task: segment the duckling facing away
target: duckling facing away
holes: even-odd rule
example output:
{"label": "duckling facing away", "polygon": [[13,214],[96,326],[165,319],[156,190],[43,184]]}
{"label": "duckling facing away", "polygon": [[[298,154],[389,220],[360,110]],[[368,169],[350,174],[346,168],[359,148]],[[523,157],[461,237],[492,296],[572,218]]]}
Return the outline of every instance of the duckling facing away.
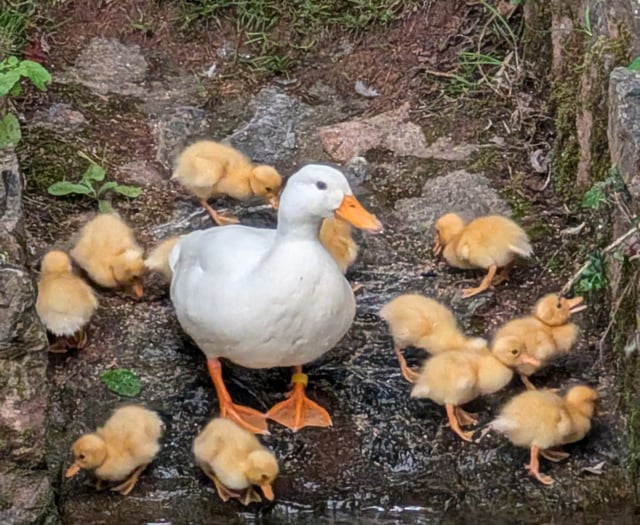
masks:
{"label": "duckling facing away", "polygon": [[[357,257],[359,249],[352,236],[352,226],[347,222],[336,217],[330,217],[323,220],[320,231],[319,236],[320,241],[335,260],[343,274],[346,274],[347,270],[355,261]],[[362,288],[362,285],[354,284],[352,286],[354,292]]]}
{"label": "duckling facing away", "polygon": [[177,180],[187,191],[197,197],[202,205],[218,225],[238,223],[237,218],[219,213],[210,206],[207,201],[214,196],[229,196],[239,200],[245,200],[253,196],[259,196],[270,202],[273,207],[277,208],[277,199],[282,183],[282,178],[275,168],[265,165],[254,165],[245,155],[228,145],[206,140],[197,142],[184,149],[178,158],[172,178]]}
{"label": "duckling facing away", "polygon": [[245,505],[254,502],[260,502],[261,498],[252,486],[258,485],[267,500],[274,500],[272,485],[280,470],[274,454],[261,444],[255,436],[232,421],[224,418],[214,418],[194,440],[193,449],[196,462],[204,472],[214,483],[220,498],[225,502],[232,498],[237,498]]}
{"label": "duckling facing away", "polygon": [[506,386],[511,380],[513,376],[513,371],[499,360],[486,349],[477,351],[461,350],[441,353],[427,360],[414,382],[411,397],[424,398],[430,399],[436,403],[445,406],[450,426],[463,440],[471,442],[473,431],[463,432],[460,427],[466,425],[473,425],[478,422],[473,415],[466,412],[460,406],[480,396],[494,393]]}
{"label": "duckling facing away", "polygon": [[539,454],[552,461],[560,461],[570,455],[566,452],[552,448],[581,440],[590,429],[598,395],[594,390],[583,385],[570,388],[564,397],[547,390],[527,391],[512,398],[504,407],[497,418],[491,424],[491,428],[503,434],[516,446],[530,448],[530,461],[526,468],[531,475],[544,484],[549,485],[553,483],[552,478],[539,472]]}
{"label": "duckling facing away", "polygon": [[161,274],[166,280],[170,282],[172,278],[172,272],[169,263],[169,256],[174,246],[180,238],[180,236],[174,236],[163,240],[150,252],[144,261],[144,264],[147,270]]}
{"label": "duckling facing away", "polygon": [[526,348],[526,353],[529,358],[515,368],[527,389],[535,390],[535,386],[531,382],[528,377],[547,365],[554,359],[568,352],[574,344],[578,334],[578,327],[569,321],[572,314],[586,309],[581,296],[569,300],[554,293],[543,296],[536,304],[531,315],[511,320],[504,325],[496,332],[492,344],[492,350],[499,359],[503,360],[514,348],[524,344]]}
{"label": "duckling facing away", "polygon": [[465,336],[460,329],[453,313],[445,306],[433,299],[417,294],[405,294],[397,297],[385,305],[380,311],[380,316],[388,323],[394,342],[394,350],[400,362],[403,376],[410,382],[414,382],[419,374],[407,367],[401,353],[401,349],[411,346],[424,349],[431,354],[438,354],[448,350],[456,350],[460,349],[475,350],[488,349],[487,340],[480,338],[470,338]]}
{"label": "duckling facing away", "polygon": [[[463,290],[463,297],[467,298],[485,291],[492,283],[497,284],[507,278],[509,268],[517,255],[527,258],[531,256],[533,252],[528,236],[521,227],[509,218],[495,215],[477,218],[466,225],[461,217],[453,212],[439,218],[436,222],[435,227],[437,234],[433,251],[437,255],[443,252],[443,256],[451,266],[462,269],[486,269],[488,273],[478,287]],[[503,268],[501,274],[496,276],[497,268]]]}
{"label": "duckling facing away", "polygon": [[111,482],[123,482],[111,489],[125,495],[129,494],[134,487],[140,475],[151,462],[160,450],[159,442],[164,428],[162,421],[156,413],[137,405],[130,405],[116,409],[106,423],[95,432],[83,435],[72,446],[74,462],[64,476],[70,479],[82,469],[92,470],[100,487],[104,481]]}
{"label": "duckling facing away", "polygon": [[69,254],[88,274],[98,285],[107,288],[130,288],[139,299],[143,294],[142,278],[145,271],[143,256],[143,249],[137,244],[132,229],[115,213],[98,214],[81,229],[77,242]]}
{"label": "duckling facing away", "polygon": [[97,299],[91,287],[82,279],[73,273],[70,259],[63,251],[49,251],[42,260],[36,307],[36,311],[47,330],[59,338],[49,349],[53,352],[62,352],[72,348],[82,349],[86,346],[87,338],[85,327],[89,322],[98,305]]}

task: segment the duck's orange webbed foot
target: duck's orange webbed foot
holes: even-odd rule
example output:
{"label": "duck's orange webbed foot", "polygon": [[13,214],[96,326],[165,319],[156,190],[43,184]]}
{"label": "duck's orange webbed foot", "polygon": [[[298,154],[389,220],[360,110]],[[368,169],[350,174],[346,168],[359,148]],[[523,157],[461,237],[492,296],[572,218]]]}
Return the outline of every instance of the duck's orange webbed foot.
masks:
{"label": "duck's orange webbed foot", "polygon": [[201,204],[209,214],[216,224],[220,226],[234,224],[238,224],[240,219],[228,213],[224,213],[218,212],[211,206],[208,203],[205,199],[201,199],[200,202]]}
{"label": "duck's orange webbed foot", "polygon": [[530,452],[530,463],[525,465],[530,475],[532,476],[542,483],[546,485],[550,485],[554,483],[554,480],[549,476],[540,473],[539,468],[539,459],[538,455],[540,451],[538,447],[532,445]]}
{"label": "duck's orange webbed foot", "polygon": [[496,274],[497,269],[496,265],[491,265],[488,269],[488,273],[483,279],[478,287],[472,288],[462,289],[462,297],[467,298],[471,297],[483,292],[489,288]]}

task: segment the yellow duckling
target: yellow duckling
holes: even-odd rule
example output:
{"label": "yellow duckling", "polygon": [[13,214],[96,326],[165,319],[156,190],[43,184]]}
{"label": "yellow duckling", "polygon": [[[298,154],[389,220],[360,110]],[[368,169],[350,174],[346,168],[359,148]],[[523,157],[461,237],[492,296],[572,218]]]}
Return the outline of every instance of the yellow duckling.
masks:
{"label": "yellow duckling", "polygon": [[277,207],[277,199],[282,183],[282,178],[275,168],[265,165],[255,165],[243,154],[230,146],[212,141],[199,141],[185,148],[178,158],[172,178],[177,180],[187,191],[197,197],[202,205],[218,225],[238,223],[237,217],[221,215],[208,204],[208,199],[217,196],[229,196],[239,200],[245,200],[253,196],[259,196],[270,202],[273,207]]}
{"label": "yellow duckling", "polygon": [[[343,274],[346,274],[347,270],[355,261],[357,257],[359,249],[352,236],[352,226],[348,222],[336,217],[330,217],[323,220],[321,226],[319,237],[321,243],[333,257]],[[353,284],[352,288],[355,292],[363,286],[358,284]]]}
{"label": "yellow duckling", "polygon": [[272,484],[280,471],[274,454],[261,444],[255,436],[232,421],[224,418],[214,418],[194,440],[193,449],[196,463],[213,482],[221,499],[225,502],[232,498],[237,498],[246,505],[252,502],[260,502],[261,498],[252,486],[259,486],[264,496],[269,500],[275,499]]}
{"label": "yellow duckling", "polygon": [[144,261],[144,264],[147,270],[161,274],[166,280],[170,282],[172,278],[172,272],[169,263],[169,256],[173,248],[181,236],[174,236],[163,240],[150,252]]}
{"label": "yellow duckling", "polygon": [[554,479],[539,472],[539,454],[552,461],[560,461],[570,455],[562,450],[552,450],[556,447],[581,440],[590,429],[598,394],[586,385],[572,387],[563,397],[549,390],[527,391],[514,397],[504,406],[499,415],[491,424],[491,428],[503,434],[516,446],[530,448],[530,461],[526,468],[531,475],[544,484],[551,485]]}
{"label": "yellow duckling", "polygon": [[450,426],[463,440],[471,442],[473,431],[463,432],[460,427],[464,425],[472,425],[477,423],[475,417],[463,410],[460,406],[471,401],[479,396],[491,394],[505,387],[512,379],[513,371],[494,356],[486,349],[473,351],[461,350],[441,353],[427,360],[414,381],[411,397],[430,399],[436,403],[445,406]]}
{"label": "yellow duckling", "polygon": [[572,314],[583,310],[586,306],[582,305],[583,297],[577,297],[569,300],[554,293],[546,295],[538,301],[533,309],[532,315],[519,318],[509,321],[496,332],[492,345],[492,351],[501,360],[513,350],[514,346],[525,345],[527,354],[531,359],[518,366],[516,370],[527,389],[535,390],[535,386],[530,381],[528,377],[547,365],[554,359],[568,352],[574,344],[578,334],[578,327],[569,321]]}
{"label": "yellow duckling", "polygon": [[403,376],[410,382],[416,381],[417,373],[403,365],[404,361],[401,352],[405,347],[411,346],[423,349],[432,354],[438,354],[448,350],[466,349],[471,350],[487,349],[487,341],[481,338],[469,338],[464,335],[458,325],[456,318],[450,309],[433,299],[425,297],[419,294],[405,294],[397,297],[385,305],[380,311],[380,316],[388,323],[394,342],[394,350],[400,361]]}
{"label": "yellow duckling", "polygon": [[60,339],[49,348],[52,352],[64,351],[69,348],[83,349],[87,342],[87,335],[85,329],[98,305],[97,299],[91,287],[82,279],[73,273],[70,259],[63,251],[50,251],[43,258],[41,268],[36,306],[36,310],[46,329]]}
{"label": "yellow duckling", "polygon": [[142,248],[137,244],[131,229],[118,215],[111,213],[98,215],[87,223],[80,231],[78,240],[70,253],[72,257],[98,285],[107,288],[130,288],[138,298],[143,296],[142,278],[145,271]]}
{"label": "yellow duckling", "polygon": [[[463,269],[486,269],[488,273],[478,287],[463,290],[463,297],[467,298],[485,291],[492,283],[496,284],[507,278],[509,267],[517,255],[527,258],[531,256],[533,252],[528,236],[521,227],[509,218],[497,215],[481,217],[466,224],[460,216],[454,213],[449,213],[439,218],[436,222],[435,227],[437,235],[433,251],[437,255],[443,252],[443,256],[451,266]],[[497,268],[504,268],[503,272],[496,278]]]}
{"label": "yellow duckling", "polygon": [[103,426],[98,428],[96,432],[83,435],[72,446],[74,462],[66,472],[65,477],[70,479],[82,469],[91,470],[99,482],[123,482],[111,489],[125,495],[129,494],[134,487],[140,475],[155,457],[161,448],[159,443],[164,427],[160,417],[154,412],[137,405],[130,405],[116,409]]}

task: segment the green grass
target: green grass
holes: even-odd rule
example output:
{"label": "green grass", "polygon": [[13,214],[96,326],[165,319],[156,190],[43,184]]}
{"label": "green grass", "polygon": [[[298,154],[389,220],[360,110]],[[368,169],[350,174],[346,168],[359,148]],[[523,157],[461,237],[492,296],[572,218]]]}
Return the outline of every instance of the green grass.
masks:
{"label": "green grass", "polygon": [[25,42],[25,31],[29,22],[30,18],[35,12],[35,2],[31,1],[17,1],[3,0],[3,5],[0,9],[0,60],[15,54],[21,49]]}
{"label": "green grass", "polygon": [[183,0],[182,9],[184,16],[183,30],[189,30],[194,27],[221,27],[225,22],[234,24],[244,46],[248,46],[251,57],[245,57],[241,54],[237,54],[237,60],[257,70],[273,73],[285,73],[295,64],[298,52],[315,48],[318,43],[336,30],[345,31],[353,35],[359,35],[365,30],[386,26],[409,8],[422,4],[420,0],[192,0]]}

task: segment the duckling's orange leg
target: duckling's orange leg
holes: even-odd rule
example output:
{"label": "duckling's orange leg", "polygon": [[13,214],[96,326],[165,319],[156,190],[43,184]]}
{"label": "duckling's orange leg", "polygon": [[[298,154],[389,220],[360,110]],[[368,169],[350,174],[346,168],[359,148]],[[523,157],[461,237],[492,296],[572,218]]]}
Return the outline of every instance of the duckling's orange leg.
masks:
{"label": "duckling's orange leg", "polygon": [[514,262],[512,261],[501,269],[497,274],[492,281],[491,285],[498,285],[502,283],[508,279],[510,271],[514,265]]}
{"label": "duckling's orange leg", "polygon": [[559,462],[569,457],[570,454],[564,451],[560,447],[556,448],[544,449],[540,450],[540,455],[546,459],[553,462]]}
{"label": "duckling's orange leg", "polygon": [[473,431],[465,432],[461,430],[459,421],[456,416],[456,407],[450,404],[446,404],[445,406],[450,426],[453,431],[457,434],[464,440],[468,442],[472,442]]}
{"label": "duckling's orange leg", "polygon": [[248,487],[245,491],[243,495],[238,499],[242,504],[246,506],[253,502],[260,503],[262,500],[261,496],[258,493],[253,487]]}
{"label": "duckling's orange leg", "polygon": [[351,282],[350,284],[354,295],[364,288],[364,286],[360,283]]}
{"label": "duckling's orange leg", "polygon": [[394,350],[398,359],[400,366],[401,372],[403,376],[408,382],[413,383],[417,380],[419,374],[407,365],[406,360],[403,355],[399,347],[395,347]]}
{"label": "duckling's orange leg", "polygon": [[228,488],[223,484],[218,479],[213,473],[203,470],[203,471],[213,482],[215,486],[217,493],[224,503],[225,502],[232,498],[237,498],[239,499],[241,495],[240,492],[232,490]]}
{"label": "duckling's orange leg", "polygon": [[79,329],[74,335],[67,339],[67,347],[79,350],[85,349],[88,339],[87,334],[85,329]]}
{"label": "duckling's orange leg", "polygon": [[455,410],[455,414],[458,421],[460,425],[464,426],[471,425],[476,425],[478,422],[477,417],[476,419],[477,414],[473,414],[465,411],[465,410],[458,406],[456,406],[454,410]]}
{"label": "duckling's orange leg", "polygon": [[214,208],[209,205],[206,199],[200,199],[201,204],[209,214],[212,218],[216,224],[220,226],[239,223],[239,220],[234,216],[230,214],[225,214],[217,212]]}
{"label": "duckling's orange leg", "polygon": [[241,426],[253,433],[268,435],[269,434],[264,414],[254,409],[240,405],[234,404],[222,378],[222,369],[220,361],[216,358],[208,358],[207,361],[208,370],[215,386],[220,408],[220,416],[234,421]]}
{"label": "duckling's orange leg", "polygon": [[308,380],[307,375],[302,373],[302,366],[295,366],[292,378],[293,389],[288,394],[288,399],[277,404],[267,412],[267,417],[289,428],[295,432],[306,426],[328,427],[332,425],[332,421],[329,414],[326,410],[316,403],[307,398],[305,391]]}
{"label": "duckling's orange leg", "polygon": [[145,469],[149,463],[142,465],[133,471],[133,473],[122,483],[111,489],[113,491],[119,492],[124,496],[128,495],[132,491],[138,480],[140,475]]}
{"label": "duckling's orange leg", "polygon": [[530,475],[536,478],[537,480],[546,485],[550,485],[554,483],[554,480],[550,477],[539,472],[539,459],[538,455],[540,451],[539,447],[533,445],[530,450],[530,463],[525,465]]}
{"label": "duckling's orange leg", "polygon": [[56,340],[50,344],[48,351],[52,353],[67,353],[69,348],[68,343],[66,338],[62,337]]}
{"label": "duckling's orange leg", "polygon": [[527,376],[523,374],[519,374],[521,380],[527,390],[536,390],[536,388],[534,384],[529,380]]}
{"label": "duckling's orange leg", "polygon": [[492,282],[495,276],[498,267],[494,264],[489,267],[487,275],[483,279],[478,287],[473,288],[469,288],[462,290],[462,298],[468,298],[474,296],[488,289]]}

